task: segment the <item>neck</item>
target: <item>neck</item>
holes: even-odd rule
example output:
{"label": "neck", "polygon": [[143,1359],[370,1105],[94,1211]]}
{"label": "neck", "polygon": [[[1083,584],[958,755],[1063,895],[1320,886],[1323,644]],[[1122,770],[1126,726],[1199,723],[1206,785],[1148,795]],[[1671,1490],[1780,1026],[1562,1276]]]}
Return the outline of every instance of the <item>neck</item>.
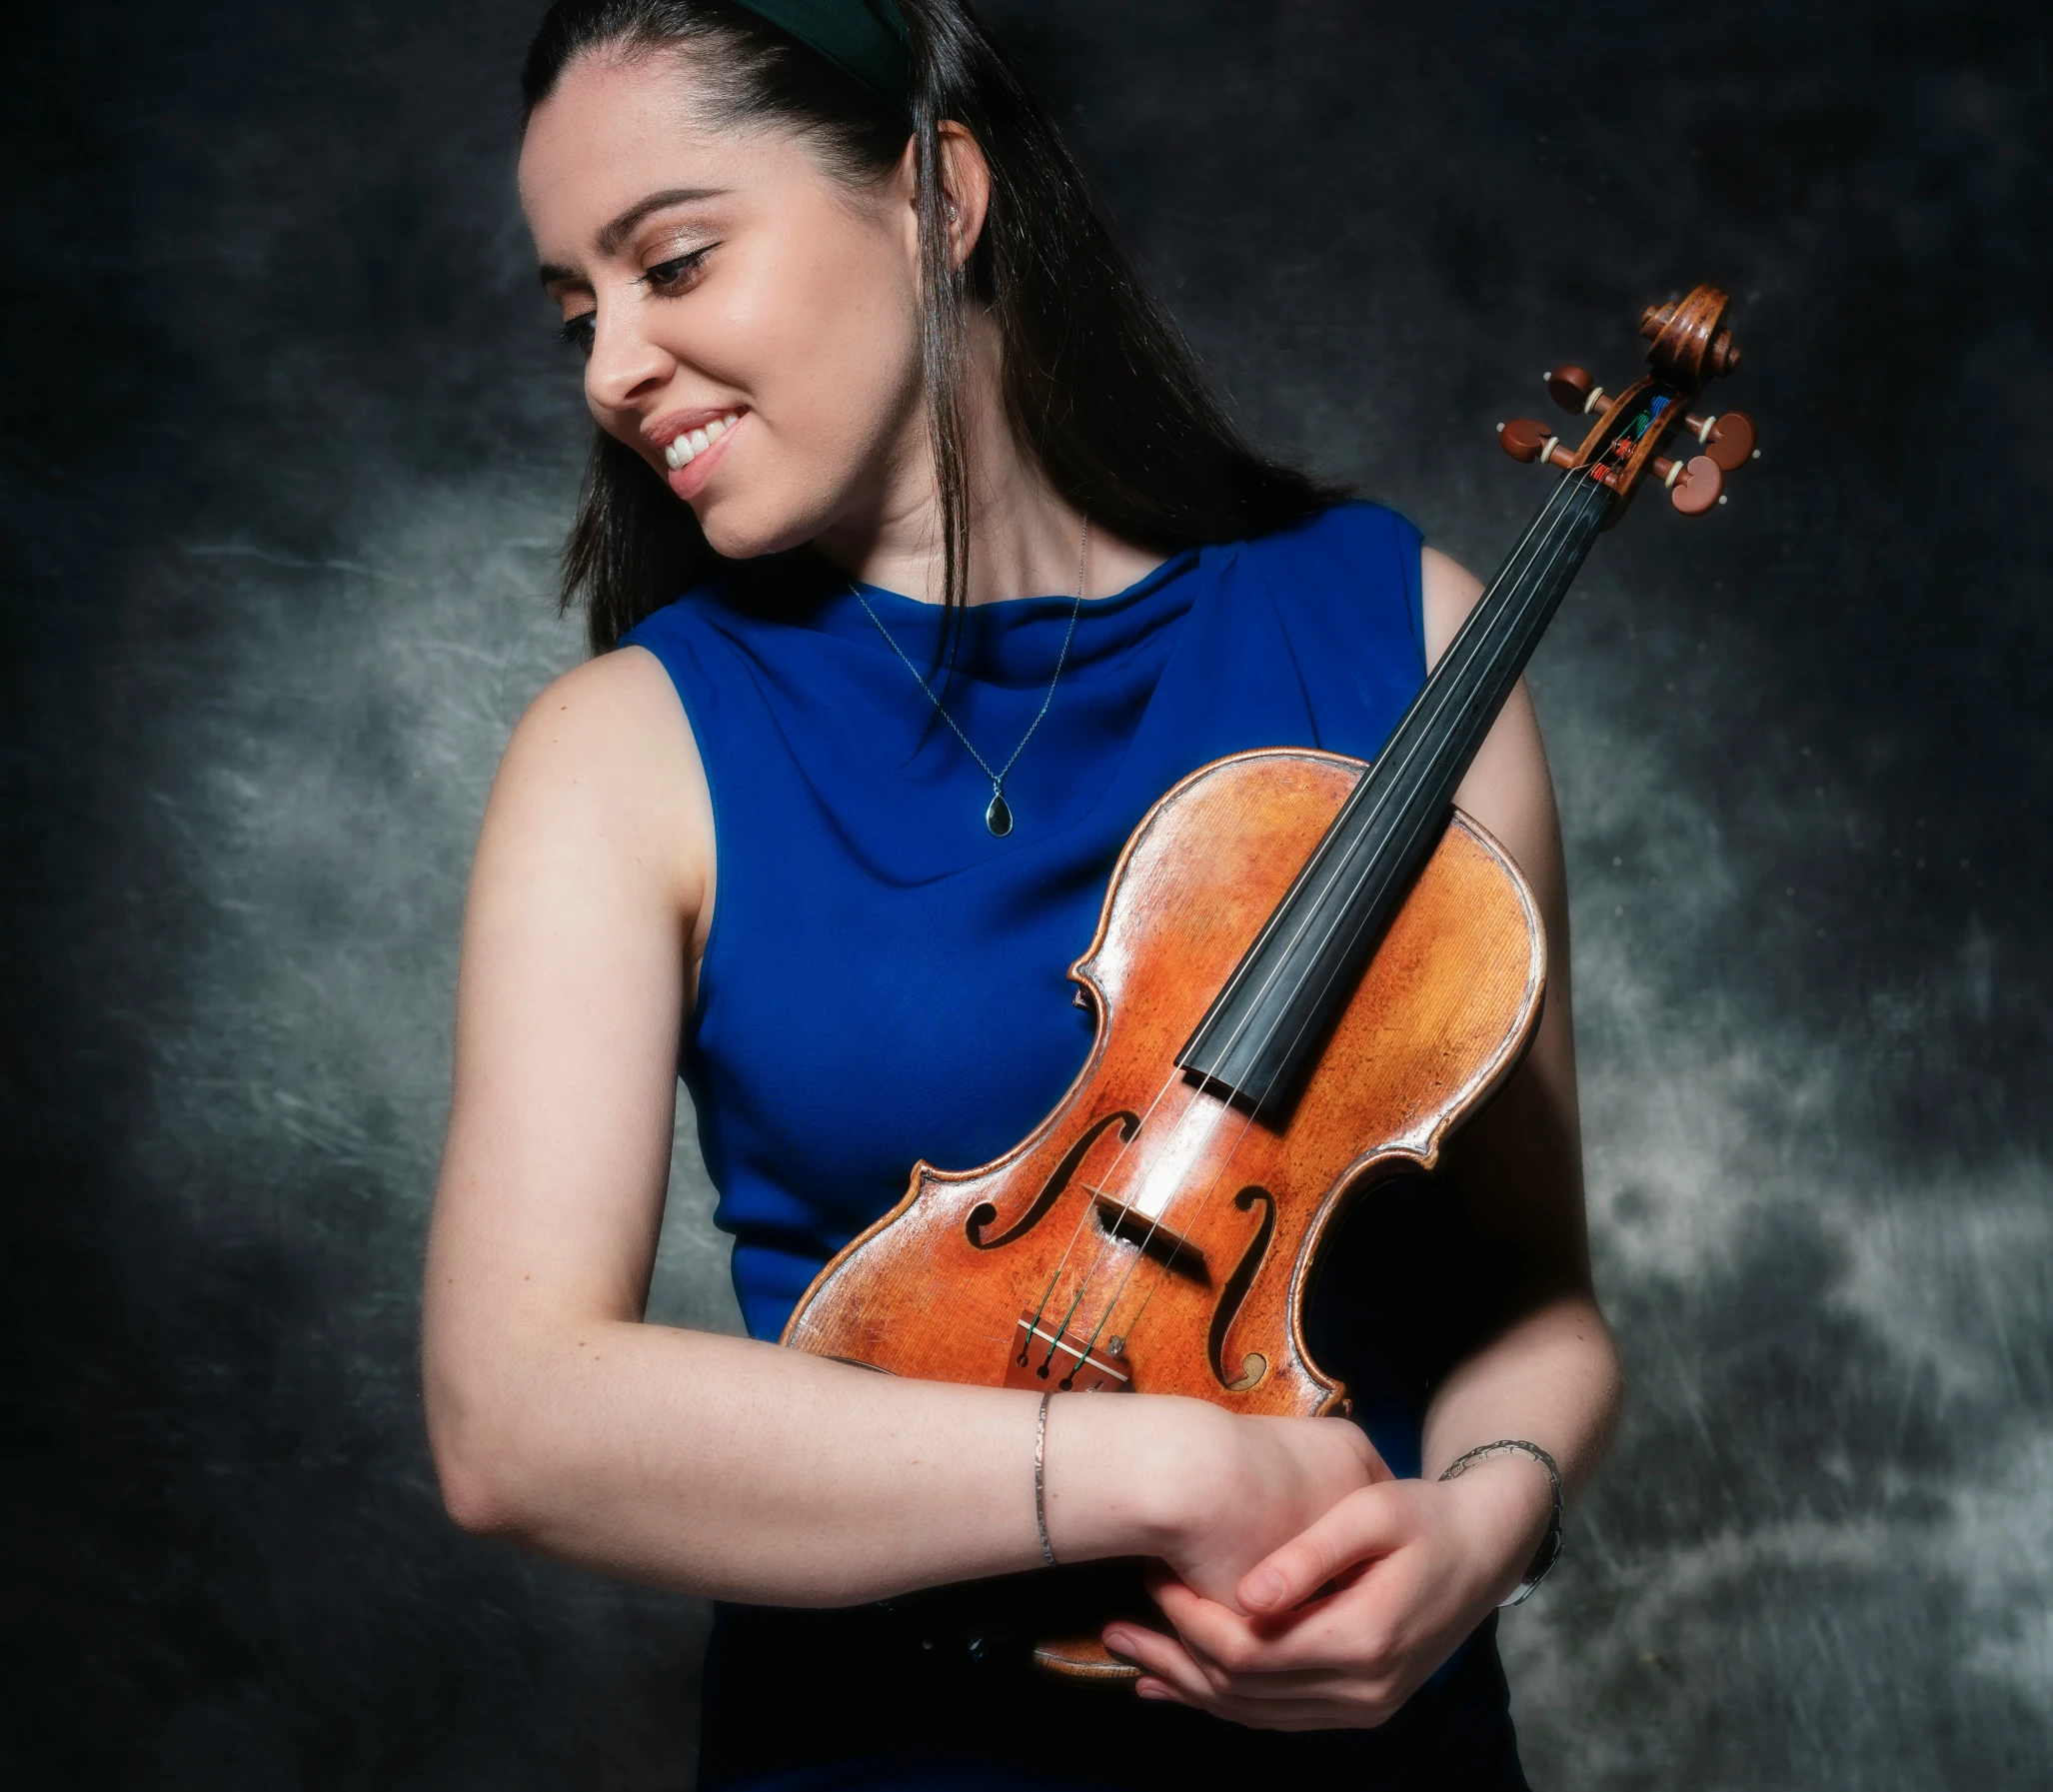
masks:
{"label": "neck", "polygon": [[[1000,344],[990,320],[977,318],[972,327],[964,410],[971,477],[967,603],[973,606],[1019,597],[1073,594],[1077,586],[1084,517],[1050,488],[1040,467],[1020,445],[1008,421],[1002,390]],[[813,545],[850,578],[929,603],[941,604],[947,584],[936,468],[924,406],[914,405],[900,430],[873,501],[821,533]],[[1124,589],[1161,563],[1162,555],[1127,544],[1093,521],[1083,573],[1084,597],[1103,597]]]}
{"label": "neck", "polygon": [[1377,943],[1446,827],[1453,794],[1611,510],[1610,492],[1573,472],[1558,485],[1490,585],[1177,1059],[1189,1077],[1239,1105],[1272,1118],[1292,1104]]}

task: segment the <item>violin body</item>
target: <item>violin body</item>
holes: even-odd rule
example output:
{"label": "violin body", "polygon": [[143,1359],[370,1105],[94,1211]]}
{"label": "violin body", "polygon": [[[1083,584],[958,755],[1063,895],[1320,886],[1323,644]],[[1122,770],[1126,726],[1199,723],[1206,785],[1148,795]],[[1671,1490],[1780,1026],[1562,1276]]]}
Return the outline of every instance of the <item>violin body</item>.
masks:
{"label": "violin body", "polygon": [[1192,774],[1156,804],[1130,839],[1113,874],[1094,940],[1068,973],[1096,1011],[1096,1039],[1081,1073],[1051,1113],[1006,1157],[972,1170],[915,1166],[906,1198],[826,1266],[799,1304],[784,1334],[785,1344],[909,1377],[1068,1391],[1149,1391],[1198,1396],[1247,1414],[1320,1414],[1344,1406],[1344,1389],[1308,1357],[1300,1322],[1320,1239],[1344,1201],[1381,1175],[1433,1166],[1443,1137],[1516,1066],[1543,998],[1544,939],[1534,896],[1504,851],[1458,815],[1429,860],[1334,1027],[1311,1084],[1278,1126],[1194,1084],[1173,1058],[1366,770],[1356,761],[1312,751],[1265,750],[1224,758]]}

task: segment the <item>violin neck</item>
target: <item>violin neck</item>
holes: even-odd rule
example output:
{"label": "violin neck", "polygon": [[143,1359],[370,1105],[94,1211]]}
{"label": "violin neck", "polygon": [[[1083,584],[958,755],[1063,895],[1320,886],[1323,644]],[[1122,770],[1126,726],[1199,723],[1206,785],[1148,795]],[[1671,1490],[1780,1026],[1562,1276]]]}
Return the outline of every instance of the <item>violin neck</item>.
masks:
{"label": "violin neck", "polygon": [[1420,692],[1176,1059],[1190,1079],[1272,1123],[1287,1114],[1380,939],[1448,824],[1453,795],[1560,603],[1613,506],[1611,490],[1579,470],[1565,475],[1488,586]]}

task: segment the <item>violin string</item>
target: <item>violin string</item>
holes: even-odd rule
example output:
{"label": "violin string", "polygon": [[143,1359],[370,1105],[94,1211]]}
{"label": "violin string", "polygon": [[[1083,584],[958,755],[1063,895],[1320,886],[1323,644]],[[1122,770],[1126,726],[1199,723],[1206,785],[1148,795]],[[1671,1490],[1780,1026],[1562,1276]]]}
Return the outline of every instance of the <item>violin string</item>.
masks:
{"label": "violin string", "polygon": [[[1574,535],[1580,509],[1573,496],[1563,499],[1575,482],[1572,477],[1564,480],[1535,517],[1506,563],[1507,573],[1530,548],[1534,558],[1551,551],[1549,573],[1565,550],[1566,541]],[[1139,1248],[1111,1296],[1102,1308],[1084,1349],[1091,1348],[1123,1296],[1125,1290],[1171,1210],[1183,1197],[1179,1190],[1165,1201],[1161,1212],[1151,1216],[1147,1232],[1139,1242]],[[1079,1280],[1076,1293],[1060,1325],[1052,1327],[1048,1349],[1041,1366],[1044,1371],[1050,1368],[1058,1339],[1067,1332],[1111,1246],[1113,1234],[1108,1233],[1088,1268]],[[1263,997],[1315,918],[1309,911],[1298,923],[1296,931],[1285,945],[1227,1044],[1227,1050],[1238,1044],[1242,1030],[1251,1023]],[[1155,1094],[1132,1135],[1122,1142],[1120,1151],[1099,1179],[1101,1184],[1110,1182],[1121,1162],[1141,1135],[1146,1123],[1168,1093],[1181,1079],[1173,1070]],[[1034,1314],[1034,1323],[1037,1328],[1091,1212],[1091,1203],[1085,1202],[1080,1209],[1076,1226]],[[1251,1112],[1243,1120],[1240,1133],[1222,1157],[1193,1217],[1202,1213],[1253,1118]],[[1221,1100],[1199,1145],[1200,1150],[1208,1146],[1232,1109],[1230,1103]],[[1421,749],[1421,741],[1415,739],[1398,768],[1398,777]],[[1435,705],[1431,720],[1444,711],[1451,695],[1443,691]],[[1322,840],[1310,863],[1314,866],[1331,841],[1330,833]],[[1344,912],[1329,922],[1327,936],[1346,918]],[[1140,1311],[1151,1303],[1153,1287],[1151,1287]],[[1545,538],[1535,548],[1534,537],[1543,534]],[[1164,1270],[1157,1274],[1155,1286],[1159,1285]],[[1429,737],[1431,730],[1429,726],[1420,735]],[[1134,1327],[1129,1323],[1128,1336]],[[1389,801],[1387,793],[1381,801]]]}
{"label": "violin string", "polygon": [[[1561,538],[1541,577],[1541,587],[1567,554],[1574,551],[1574,538],[1580,525],[1588,521],[1603,507],[1591,494],[1608,490],[1597,481],[1590,481],[1582,492],[1576,495],[1581,502],[1574,505],[1574,514],[1566,516],[1567,527],[1561,532]],[[1270,1084],[1243,1119],[1239,1133],[1220,1159],[1218,1167],[1211,1180],[1206,1186],[1188,1223],[1192,1223],[1202,1215],[1218,1185],[1223,1179],[1236,1153],[1264,1099],[1273,1089],[1276,1078],[1272,1077]],[[1153,1295],[1166,1277],[1167,1271],[1165,1267],[1158,1270],[1142,1301],[1140,1309],[1128,1323],[1128,1336],[1134,1331],[1151,1302]],[[1299,1023],[1297,1034],[1291,1041],[1292,1051],[1301,1040],[1310,1017],[1308,1013]],[[1107,1304],[1107,1314],[1116,1307],[1124,1292],[1124,1280]],[[1128,1266],[1126,1281],[1137,1270],[1140,1259],[1136,1256],[1134,1263]],[[1328,972],[1325,987],[1330,988],[1338,973],[1337,970]],[[1564,513],[1569,510],[1570,506],[1563,506]],[[1163,1217],[1167,1216],[1167,1205]],[[1289,1061],[1286,1053],[1284,1062]],[[1328,939],[1332,936],[1329,928]]]}
{"label": "violin string", "polygon": [[[1575,509],[1573,497],[1563,498],[1574,483],[1572,477],[1563,480],[1537,514],[1505,564],[1507,573],[1533,544],[1533,537],[1544,531],[1546,539],[1533,550],[1534,557],[1554,550],[1548,571],[1557,563],[1566,539],[1573,537],[1577,517],[1568,513]],[[1169,1209],[1180,1196],[1172,1193],[1161,1213],[1150,1216],[1149,1228],[1139,1243],[1139,1248],[1113,1294],[1100,1311],[1085,1348],[1091,1348],[1123,1295],[1126,1286],[1144,1258],[1146,1250],[1160,1230]],[[1048,1349],[1041,1366],[1043,1372],[1050,1369],[1058,1341],[1066,1332],[1111,1247],[1113,1233],[1107,1233],[1090,1265],[1079,1280],[1076,1293],[1061,1323],[1052,1328]],[[1238,1044],[1241,1031],[1251,1023],[1260,1001],[1313,921],[1313,915],[1308,913],[1299,921],[1296,933],[1285,945],[1233,1034],[1227,1041],[1227,1050]],[[1044,1314],[1047,1302],[1059,1284],[1061,1273],[1090,1213],[1090,1204],[1086,1203],[1080,1208],[1076,1227],[1035,1312],[1033,1322],[1036,1327]],[[1219,1161],[1212,1183],[1208,1184],[1199,1211],[1206,1205],[1218,1179],[1222,1177],[1252,1118],[1249,1114],[1233,1144]],[[1221,1102],[1200,1142],[1200,1148],[1209,1144],[1231,1110],[1229,1103]],[[1122,1142],[1121,1150],[1100,1178],[1100,1183],[1108,1182],[1133,1142],[1139,1138],[1141,1126],[1136,1126],[1132,1138]],[[1153,1113],[1167,1093],[1181,1079],[1173,1071],[1150,1102],[1145,1118]],[[1398,769],[1399,777],[1420,749],[1421,741],[1414,739]],[[1444,689],[1435,704],[1434,718],[1443,711],[1452,697]],[[1314,865],[1330,845],[1331,837],[1329,832],[1322,840],[1310,863]],[[1565,516],[1567,527],[1558,531],[1555,526],[1563,522]],[[1150,1288],[1148,1300],[1143,1302],[1143,1311],[1153,1295]],[[1390,799],[1387,791],[1378,806]],[[1429,728],[1420,731],[1421,735],[1430,735]],[[1332,937],[1329,926],[1327,938]]]}
{"label": "violin string", "polygon": [[[1085,1192],[1103,1192],[1167,1095],[1180,1079],[1173,1073],[1162,1082],[1136,1121],[1131,1134],[1122,1139],[1112,1160],[1098,1178],[1099,1188]],[[1031,1318],[1031,1326],[1037,1329],[1093,1209],[1093,1200],[1080,1202],[1076,1222]],[[1101,1265],[1110,1242],[1109,1234],[1101,1244],[1079,1283],[1079,1291],[1086,1289]],[[1077,1304],[1073,1300],[1062,1325],[1054,1328],[1041,1368],[1048,1369],[1059,1341]],[[1024,1350],[1030,1353],[1031,1332]]]}
{"label": "violin string", "polygon": [[[1216,1168],[1200,1194],[1188,1219],[1182,1222],[1187,1230],[1200,1220],[1223,1181],[1266,1095],[1273,1091],[1274,1081],[1272,1077],[1270,1085],[1245,1116],[1233,1141],[1218,1158]],[[1586,494],[1579,494],[1582,503],[1562,506],[1566,527],[1562,530],[1554,551],[1535,591],[1542,588],[1563,556],[1572,551],[1578,524],[1586,522],[1598,507]],[[1126,1323],[1126,1335],[1130,1337],[1137,1332],[1155,1294],[1167,1279],[1168,1269],[1163,1266],[1157,1268],[1142,1298],[1139,1308]],[[1137,1252],[1105,1306],[1098,1322],[1099,1331],[1124,1297],[1127,1285],[1138,1271],[1143,1255]],[[1186,1197],[1180,1190],[1164,1208],[1161,1223],[1166,1221],[1170,1207],[1181,1205]],[[1310,1021],[1308,1013],[1299,1023],[1296,1037],[1290,1042],[1293,1052]],[[1337,971],[1329,971],[1326,985],[1329,989]],[[1085,1347],[1095,1343],[1095,1329]],[[1329,928],[1326,942],[1321,940],[1321,948],[1333,934]],[[1223,1365],[1213,1364],[1214,1372],[1219,1372]],[[1286,1052],[1283,1062],[1287,1064],[1290,1055]]]}
{"label": "violin string", "polygon": [[[1579,530],[1601,507],[1593,495],[1609,491],[1600,482],[1589,480],[1560,504],[1553,521],[1562,525],[1557,532],[1550,524],[1548,529],[1549,541],[1537,552],[1548,552],[1548,561],[1534,590],[1541,589],[1565,556],[1573,551]],[[1253,1122],[1254,1118],[1282,1072],[1279,1068],[1250,1110],[1243,1114],[1239,1130],[1229,1147],[1219,1158],[1217,1166],[1185,1224],[1186,1228],[1202,1217]],[[1145,1258],[1145,1246],[1183,1198],[1186,1191],[1177,1191],[1164,1205],[1162,1213],[1155,1218],[1148,1234],[1104,1306],[1085,1348],[1093,1347],[1098,1333],[1116,1309],[1134,1275]],[[1128,1321],[1126,1335],[1130,1338],[1168,1272],[1166,1266],[1159,1266],[1133,1319]],[[1320,948],[1330,941],[1334,932],[1347,918],[1344,909],[1330,923]],[[1308,1011],[1299,1021],[1296,1034],[1290,1042],[1293,1052],[1311,1019]],[[1231,1105],[1221,1101],[1219,1114],[1213,1119],[1212,1132],[1216,1131]],[[1556,491],[1556,499],[1578,483],[1571,474]],[[1421,748],[1415,741],[1405,760],[1399,765],[1399,774]],[[1329,989],[1339,973],[1337,969],[1328,971],[1324,987]],[[1536,528],[1554,505],[1551,499],[1534,523]],[[1522,542],[1512,556],[1513,563],[1526,544]],[[1444,710],[1447,699],[1443,698],[1435,711]]]}
{"label": "violin string", "polygon": [[[1047,1350],[1039,1369],[1044,1373],[1049,1370],[1057,1347],[1111,1249],[1113,1233],[1107,1232],[1077,1283],[1076,1291],[1061,1322],[1051,1328]],[[1091,1214],[1094,1202],[1080,1203],[1076,1222],[1031,1318],[1028,1341],[1024,1350],[1030,1355],[1032,1330],[1038,1328]],[[1173,1069],[1151,1099],[1130,1136],[1122,1140],[1119,1150],[1097,1179],[1100,1189],[1107,1187],[1171,1089],[1184,1080]],[[1315,917],[1309,912],[1299,919],[1296,932],[1270,968],[1263,984],[1227,1042],[1227,1050],[1238,1043],[1241,1030],[1251,1023],[1260,1001]],[[1568,483],[1565,479],[1535,516],[1507,562],[1508,568],[1532,545],[1534,537],[1544,531],[1551,537],[1562,490]],[[1333,844],[1330,830],[1321,839],[1305,869],[1312,870]],[[1161,1223],[1161,1215],[1153,1215],[1141,1246],[1142,1251],[1153,1242]],[[1117,1300],[1117,1295],[1105,1308],[1091,1334],[1093,1343]],[[1224,1117],[1223,1103],[1200,1145],[1206,1145]],[[1437,701],[1442,709],[1446,701],[1444,695]]]}

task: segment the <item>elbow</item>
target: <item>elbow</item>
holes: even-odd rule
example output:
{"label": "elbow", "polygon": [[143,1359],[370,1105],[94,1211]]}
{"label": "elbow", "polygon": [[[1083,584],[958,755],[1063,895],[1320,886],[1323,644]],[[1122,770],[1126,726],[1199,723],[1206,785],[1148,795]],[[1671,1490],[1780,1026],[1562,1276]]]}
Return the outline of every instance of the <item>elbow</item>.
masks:
{"label": "elbow", "polygon": [[518,1539],[522,1532],[518,1502],[513,1496],[507,1475],[484,1453],[452,1445],[438,1445],[432,1452],[445,1512],[457,1528],[472,1536]]}
{"label": "elbow", "polygon": [[531,1477],[523,1470],[517,1430],[494,1419],[488,1406],[443,1385],[431,1375],[425,1394],[431,1454],[445,1511],[452,1522],[466,1534],[520,1542],[530,1530],[529,1502],[525,1491]]}

